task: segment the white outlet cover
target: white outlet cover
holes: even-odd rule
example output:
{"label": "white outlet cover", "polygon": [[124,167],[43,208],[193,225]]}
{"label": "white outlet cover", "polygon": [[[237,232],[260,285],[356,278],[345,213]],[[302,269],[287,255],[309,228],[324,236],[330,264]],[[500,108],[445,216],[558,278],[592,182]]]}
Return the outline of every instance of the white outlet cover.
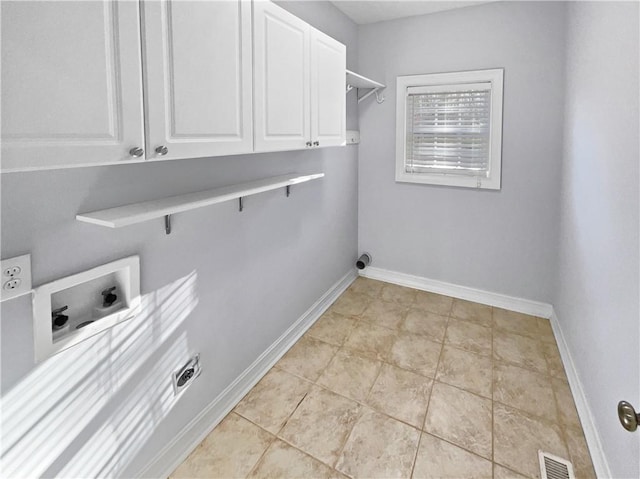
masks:
{"label": "white outlet cover", "polygon": [[357,130],[347,130],[346,133],[346,144],[350,145],[351,144],[359,144],[360,142],[360,132]]}
{"label": "white outlet cover", "polygon": [[4,301],[10,299],[27,294],[32,292],[31,265],[31,261],[30,254],[20,256],[1,260],[0,275],[1,279],[0,284],[0,301]]}

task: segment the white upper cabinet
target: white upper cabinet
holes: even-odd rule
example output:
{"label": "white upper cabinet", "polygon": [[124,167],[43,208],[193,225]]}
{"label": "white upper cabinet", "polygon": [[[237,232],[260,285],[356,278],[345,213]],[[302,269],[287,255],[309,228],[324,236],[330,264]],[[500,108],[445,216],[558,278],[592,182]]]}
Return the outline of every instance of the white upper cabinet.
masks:
{"label": "white upper cabinet", "polygon": [[254,152],[291,150],[345,144],[345,92],[346,48],[341,44],[268,0],[143,0],[23,1],[1,1],[1,127],[2,153],[0,169],[4,172],[228,155]]}
{"label": "white upper cabinet", "polygon": [[346,102],[345,81],[346,59],[346,47],[332,38],[317,30],[312,28],[311,44],[311,138],[314,146],[338,146],[346,144]]}
{"label": "white upper cabinet", "polygon": [[2,45],[1,50],[2,72],[1,103],[2,171],[38,169],[52,167],[118,163],[137,159],[130,152],[141,156],[144,145],[143,128],[139,9],[137,2],[87,1],[14,2],[2,1],[1,6]]}
{"label": "white upper cabinet", "polygon": [[268,1],[256,0],[254,4],[254,59],[255,151],[278,151],[345,144],[346,99],[345,94],[346,50],[344,45],[325,35],[280,7]]}
{"label": "white upper cabinet", "polygon": [[151,0],[143,2],[143,38],[146,115],[146,140],[147,159],[176,159],[248,153],[253,152],[252,106],[251,4],[247,1],[194,1],[172,0],[164,1]]}
{"label": "white upper cabinet", "polygon": [[273,151],[305,148],[310,140],[310,25],[269,1],[255,0],[254,5],[254,61],[255,147],[256,151]]}

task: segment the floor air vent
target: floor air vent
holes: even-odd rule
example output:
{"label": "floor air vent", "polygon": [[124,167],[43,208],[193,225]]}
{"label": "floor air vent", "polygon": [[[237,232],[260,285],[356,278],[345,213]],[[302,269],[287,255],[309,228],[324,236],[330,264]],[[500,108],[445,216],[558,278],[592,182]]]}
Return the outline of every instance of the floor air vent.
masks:
{"label": "floor air vent", "polygon": [[571,462],[543,451],[539,451],[539,457],[541,472],[541,479],[575,479],[573,468]]}

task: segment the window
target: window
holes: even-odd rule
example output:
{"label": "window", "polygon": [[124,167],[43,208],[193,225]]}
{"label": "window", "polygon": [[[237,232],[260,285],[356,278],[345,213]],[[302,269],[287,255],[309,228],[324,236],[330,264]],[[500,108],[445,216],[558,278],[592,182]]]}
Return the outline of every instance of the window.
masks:
{"label": "window", "polygon": [[397,77],[396,181],[491,189],[501,189],[501,151],[503,84],[503,69],[406,76]]}

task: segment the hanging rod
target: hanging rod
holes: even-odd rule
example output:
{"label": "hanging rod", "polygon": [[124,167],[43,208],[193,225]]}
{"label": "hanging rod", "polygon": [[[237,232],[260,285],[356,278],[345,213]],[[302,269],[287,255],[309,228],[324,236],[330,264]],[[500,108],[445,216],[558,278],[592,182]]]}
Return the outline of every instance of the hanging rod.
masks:
{"label": "hanging rod", "polygon": [[324,177],[324,173],[318,173],[305,175],[293,174],[274,177],[177,196],[174,196],[101,210],[76,215],[76,220],[110,228],[118,228],[164,217],[165,232],[170,235],[171,229],[171,215],[210,205],[237,199],[241,202],[243,197],[281,188],[285,188],[285,192],[288,196],[290,192],[290,186],[318,179]]}

